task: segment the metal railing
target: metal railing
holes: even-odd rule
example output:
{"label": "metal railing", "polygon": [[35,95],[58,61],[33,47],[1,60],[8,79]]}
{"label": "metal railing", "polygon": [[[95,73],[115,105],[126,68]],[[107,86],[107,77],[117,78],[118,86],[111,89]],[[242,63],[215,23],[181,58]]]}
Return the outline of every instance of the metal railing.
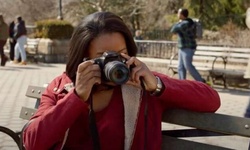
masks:
{"label": "metal railing", "polygon": [[138,48],[137,56],[141,57],[145,57],[158,58],[168,59],[174,54],[177,52],[177,42],[171,41],[163,41],[145,40],[135,40],[136,43]]}
{"label": "metal railing", "polygon": [[[156,40],[135,40],[135,42],[138,48],[137,56],[142,57],[159,58],[166,59],[170,59],[171,57],[172,56],[178,52],[177,43],[176,41],[166,41],[160,40],[162,41]],[[202,43],[200,42],[196,44],[202,46],[214,47],[212,46],[219,47],[237,47],[235,46],[222,44],[218,44]]]}

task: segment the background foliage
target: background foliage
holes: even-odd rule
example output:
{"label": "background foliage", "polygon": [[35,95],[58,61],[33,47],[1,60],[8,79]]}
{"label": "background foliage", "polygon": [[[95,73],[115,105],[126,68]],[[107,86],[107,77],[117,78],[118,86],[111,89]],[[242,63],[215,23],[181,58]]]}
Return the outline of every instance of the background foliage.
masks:
{"label": "background foliage", "polygon": [[[221,35],[222,31],[224,36],[232,36],[239,35],[247,30],[245,23],[246,11],[249,6],[250,8],[250,0],[61,0],[63,8],[62,11],[64,20],[69,21],[73,26],[77,25],[82,18],[87,15],[96,11],[111,11],[122,17],[132,31],[133,32],[138,29],[142,30],[145,37],[145,39],[156,39],[169,40],[174,39],[168,32],[171,27],[178,19],[176,15],[179,8],[186,7],[190,12],[190,17],[195,18],[199,18],[203,24],[206,39],[218,40],[213,35]],[[36,21],[42,20],[55,19],[58,17],[59,11],[58,9],[60,0],[49,0],[51,1],[43,0],[0,0],[1,3],[0,8],[0,12],[4,13],[5,19],[9,22],[14,19],[16,15],[22,15],[28,25],[34,25]],[[234,34],[237,30],[241,33]],[[217,37],[221,39],[222,37]]]}
{"label": "background foliage", "polygon": [[42,38],[59,39],[70,39],[70,38],[72,34],[74,29],[72,25],[68,21],[56,20],[44,20],[36,22],[36,28],[35,37],[38,38]]}
{"label": "background foliage", "polygon": [[[218,30],[229,21],[231,21],[239,27],[244,29],[246,26],[244,22],[246,9],[250,6],[250,0],[61,0],[63,7],[63,13],[64,19],[69,21],[75,25],[85,16],[96,11],[111,11],[121,16],[125,20],[132,30],[140,29],[147,30],[152,30],[159,29],[166,30],[177,20],[176,15],[178,9],[182,7],[188,8],[190,12],[190,17],[199,18],[201,19],[206,29],[213,30]],[[34,24],[35,21],[47,19],[56,19],[58,15],[58,6],[59,0],[52,0],[48,1],[44,0],[0,0],[1,4],[0,11],[6,15],[8,21],[12,21],[17,14],[23,16],[28,24]]]}

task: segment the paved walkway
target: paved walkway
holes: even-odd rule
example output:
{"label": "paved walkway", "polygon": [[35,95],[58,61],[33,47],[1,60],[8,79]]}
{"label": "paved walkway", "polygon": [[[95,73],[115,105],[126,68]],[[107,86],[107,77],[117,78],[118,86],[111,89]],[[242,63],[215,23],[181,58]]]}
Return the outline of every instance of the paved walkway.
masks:
{"label": "paved walkway", "polygon": [[[20,66],[11,64],[8,62],[5,67],[0,67],[0,96],[0,126],[5,126],[15,131],[19,131],[27,121],[20,119],[19,116],[20,110],[22,106],[34,107],[35,101],[36,100],[25,97],[26,90],[29,85],[36,85],[41,86],[45,83],[50,82],[53,78],[62,73],[65,69],[65,64],[29,64],[26,66]],[[224,89],[220,87],[214,87],[219,92],[222,102],[221,108],[217,112],[236,116],[243,116],[248,100],[249,90],[235,89]],[[216,143],[220,143],[217,145],[228,145],[232,146],[236,149],[242,150],[247,149],[248,143],[248,139],[240,138],[237,137],[225,138],[220,137],[219,141],[213,138],[207,140],[204,142]],[[17,150],[14,144],[10,138],[0,133],[0,150]],[[204,140],[199,138],[196,140]]]}

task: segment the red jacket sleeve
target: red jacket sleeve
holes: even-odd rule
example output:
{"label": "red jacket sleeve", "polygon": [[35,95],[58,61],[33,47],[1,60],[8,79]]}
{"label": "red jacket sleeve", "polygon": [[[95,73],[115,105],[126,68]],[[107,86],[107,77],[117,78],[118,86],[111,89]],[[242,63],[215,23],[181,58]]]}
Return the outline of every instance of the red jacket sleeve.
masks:
{"label": "red jacket sleeve", "polygon": [[218,94],[214,89],[207,85],[201,82],[196,81],[184,80],[179,80],[171,78],[165,75],[159,74],[155,74],[160,77],[165,87],[165,89],[161,95],[157,98],[161,99],[164,107],[164,109],[171,108],[178,108],[191,110],[201,112],[215,112],[220,106],[220,98]]}
{"label": "red jacket sleeve", "polygon": [[23,139],[24,145],[27,150],[42,150],[49,149],[57,143],[62,143],[65,134],[67,129],[74,123],[77,117],[84,111],[88,113],[87,104],[81,101],[78,96],[74,93],[74,89],[67,93],[64,93],[55,91],[54,88],[58,86],[58,78],[51,82],[51,83],[47,88],[43,94],[41,98],[41,103],[35,115],[31,119],[31,123],[28,125],[23,134]]}

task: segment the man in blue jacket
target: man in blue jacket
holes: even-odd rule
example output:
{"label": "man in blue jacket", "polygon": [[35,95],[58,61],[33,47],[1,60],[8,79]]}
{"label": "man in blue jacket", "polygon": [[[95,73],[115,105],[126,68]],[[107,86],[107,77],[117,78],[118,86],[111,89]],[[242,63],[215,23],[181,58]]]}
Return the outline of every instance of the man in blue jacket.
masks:
{"label": "man in blue jacket", "polygon": [[178,14],[179,22],[174,25],[171,29],[171,32],[178,35],[178,49],[179,47],[178,59],[179,63],[178,64],[178,69],[179,79],[183,80],[186,79],[186,72],[188,71],[195,80],[200,81],[206,83],[205,79],[203,79],[192,63],[194,52],[195,54],[196,46],[197,46],[195,36],[196,36],[195,33],[194,25],[195,25],[192,19],[188,18],[188,10],[186,9],[182,9],[182,8],[178,10]]}

